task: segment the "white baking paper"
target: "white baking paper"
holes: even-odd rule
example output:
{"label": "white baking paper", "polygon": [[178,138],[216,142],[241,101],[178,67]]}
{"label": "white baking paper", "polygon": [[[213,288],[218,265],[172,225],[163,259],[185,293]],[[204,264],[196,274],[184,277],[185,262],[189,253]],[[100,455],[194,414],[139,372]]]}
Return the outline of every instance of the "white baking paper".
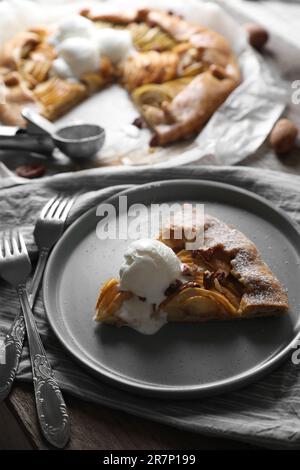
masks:
{"label": "white baking paper", "polygon": [[212,117],[207,125],[193,141],[173,145],[167,148],[150,149],[148,143],[152,132],[146,129],[140,130],[130,124],[138,114],[125,90],[117,85],[113,85],[90,98],[58,121],[55,125],[60,126],[75,121],[85,121],[98,123],[106,129],[106,142],[98,158],[97,164],[118,164],[131,165],[146,164],[164,166],[181,165],[198,162],[204,157],[213,156],[212,162],[227,165],[236,164],[255,151],[263,142],[286,106],[287,96],[285,86],[276,73],[267,66],[261,57],[248,46],[246,36],[239,24],[215,3],[198,0],[141,0],[79,1],[53,2],[22,0],[8,0],[0,3],[0,38],[2,42],[17,32],[33,25],[53,23],[70,12],[77,11],[82,7],[88,5],[103,10],[121,9],[148,6],[170,9],[181,14],[189,20],[209,27],[221,33],[227,38],[238,57],[243,79],[241,84]]}

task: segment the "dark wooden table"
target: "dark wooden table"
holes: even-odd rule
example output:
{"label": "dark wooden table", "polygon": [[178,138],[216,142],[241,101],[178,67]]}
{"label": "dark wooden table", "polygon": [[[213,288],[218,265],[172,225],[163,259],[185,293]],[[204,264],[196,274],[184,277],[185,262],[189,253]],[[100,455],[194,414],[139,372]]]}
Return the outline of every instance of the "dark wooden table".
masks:
{"label": "dark wooden table", "polygon": [[[206,449],[249,449],[250,446],[230,441],[206,438],[197,434],[179,430],[160,424],[126,414],[126,413],[87,403],[64,394],[71,417],[72,437],[67,449],[130,450]],[[0,449],[48,449],[47,445],[41,437],[38,427],[34,403],[32,385],[26,384],[18,384],[4,406],[0,410]]]}
{"label": "dark wooden table", "polygon": [[[250,445],[244,444],[223,439],[209,438],[156,423],[129,415],[125,413],[86,403],[67,395],[66,399],[72,420],[72,436],[68,449],[109,449],[113,450],[144,449],[149,450],[190,449],[252,449]],[[34,403],[32,385],[19,383],[14,386],[13,392],[5,403],[0,406],[0,449],[46,449],[47,446],[41,437],[38,427]],[[273,33],[270,41],[264,53],[265,59],[281,70],[283,77],[290,81],[300,79],[299,50]],[[296,149],[292,154],[283,159],[277,158],[266,144],[255,156],[250,157],[242,164],[247,165],[300,174],[300,150]],[[289,105],[288,114],[300,128],[300,105]],[[242,23],[248,19],[239,14],[235,14]],[[260,22],[264,24],[264,16],[260,14]]]}

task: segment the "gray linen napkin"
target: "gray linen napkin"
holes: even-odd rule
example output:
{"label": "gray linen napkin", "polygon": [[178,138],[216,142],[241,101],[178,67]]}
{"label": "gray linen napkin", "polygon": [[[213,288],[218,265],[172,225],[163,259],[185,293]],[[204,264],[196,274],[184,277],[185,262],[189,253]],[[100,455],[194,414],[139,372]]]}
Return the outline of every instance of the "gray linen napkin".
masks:
{"label": "gray linen napkin", "polygon": [[[35,308],[36,321],[44,344],[62,389],[82,399],[114,408],[188,430],[208,435],[230,438],[272,448],[296,448],[300,446],[300,369],[289,360],[280,368],[259,382],[238,391],[210,398],[181,401],[169,401],[139,397],[110,386],[92,377],[68,356],[47,323],[40,293]],[[37,254],[32,237],[33,224],[40,209],[49,198],[58,192],[65,194],[82,193],[73,209],[69,219],[69,224],[88,208],[94,206],[102,200],[129,185],[158,180],[191,178],[221,181],[243,187],[263,196],[279,206],[300,224],[300,177],[271,171],[244,167],[201,167],[197,166],[167,169],[123,168],[106,168],[89,170],[71,174],[62,174],[47,178],[0,189],[0,229],[17,225],[21,226],[29,247],[33,260]],[[0,280],[0,332],[5,334],[19,307],[14,291]],[[31,372],[27,345],[24,349],[18,375],[19,380],[31,381]]]}

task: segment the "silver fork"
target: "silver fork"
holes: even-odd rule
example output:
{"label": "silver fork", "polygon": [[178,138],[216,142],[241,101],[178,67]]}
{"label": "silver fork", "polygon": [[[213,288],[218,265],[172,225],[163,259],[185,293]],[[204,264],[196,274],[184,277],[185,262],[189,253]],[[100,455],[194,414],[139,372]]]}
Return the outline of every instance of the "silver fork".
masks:
{"label": "silver fork", "polygon": [[39,288],[49,253],[53,246],[60,237],[63,231],[66,220],[75,198],[64,198],[54,197],[46,204],[42,210],[39,218],[36,223],[34,231],[35,242],[39,249],[39,257],[35,272],[29,290],[31,297],[35,299],[37,292]]}
{"label": "silver fork", "polygon": [[70,425],[69,418],[64,400],[48,360],[37,329],[29,301],[26,284],[31,271],[31,264],[23,237],[20,233],[15,231],[4,234],[0,239],[0,254],[1,272],[3,279],[16,288],[25,320],[31,360],[36,405],[38,417],[42,432],[45,438],[55,447],[62,448],[66,445],[70,435]]}
{"label": "silver fork", "polygon": [[[54,197],[44,206],[38,219],[34,231],[34,237],[40,253],[37,265],[33,279],[28,287],[30,308],[32,308],[40,285],[43,273],[50,250],[54,245],[62,234],[67,217],[75,199],[67,198]],[[23,345],[26,330],[23,316],[21,310],[16,316],[8,333],[5,337],[2,345],[6,358],[5,363],[0,365],[0,402],[4,400],[9,393],[17,371]]]}

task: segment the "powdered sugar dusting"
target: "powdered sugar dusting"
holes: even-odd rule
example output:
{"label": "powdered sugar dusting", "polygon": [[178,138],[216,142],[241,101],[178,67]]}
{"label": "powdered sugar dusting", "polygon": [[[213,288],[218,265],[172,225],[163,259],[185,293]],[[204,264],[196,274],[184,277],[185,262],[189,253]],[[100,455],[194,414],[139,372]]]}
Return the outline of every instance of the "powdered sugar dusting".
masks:
{"label": "powdered sugar dusting", "polygon": [[263,260],[256,247],[249,239],[235,228],[228,225],[216,218],[206,215],[205,224],[205,246],[198,251],[213,254],[217,249],[227,256],[231,266],[231,274],[235,276],[245,287],[245,292],[242,298],[241,307],[243,311],[252,306],[271,307],[286,309],[288,306],[288,300],[286,291],[282,285]]}

